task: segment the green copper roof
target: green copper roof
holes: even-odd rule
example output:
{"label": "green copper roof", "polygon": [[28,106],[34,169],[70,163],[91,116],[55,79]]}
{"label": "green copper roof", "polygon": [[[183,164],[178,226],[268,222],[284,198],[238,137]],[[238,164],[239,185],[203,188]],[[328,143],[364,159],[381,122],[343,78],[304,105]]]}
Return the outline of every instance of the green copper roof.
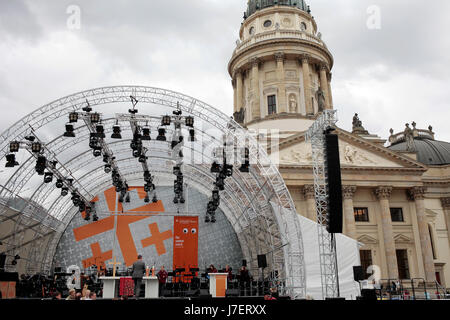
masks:
{"label": "green copper roof", "polygon": [[310,9],[308,5],[306,4],[304,0],[249,0],[248,3],[248,8],[244,18],[248,17],[257,11],[265,8],[277,5],[282,5],[287,6],[296,7],[306,12],[310,13]]}

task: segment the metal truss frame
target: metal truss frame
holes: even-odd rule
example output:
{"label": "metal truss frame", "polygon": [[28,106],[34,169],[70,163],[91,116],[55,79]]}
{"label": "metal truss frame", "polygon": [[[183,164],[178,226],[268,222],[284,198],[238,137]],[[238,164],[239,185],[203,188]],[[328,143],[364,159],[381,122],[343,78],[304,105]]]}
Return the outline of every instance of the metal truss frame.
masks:
{"label": "metal truss frame", "polygon": [[327,205],[329,197],[327,186],[327,180],[325,166],[325,135],[324,133],[327,128],[334,127],[337,122],[337,110],[325,110],[308,131],[306,135],[306,139],[311,142],[312,148],[312,156],[315,196],[317,216],[319,244],[319,250],[321,271],[322,289],[322,295],[323,299],[328,298],[334,298],[339,296],[338,270],[335,236],[326,230],[328,206]]}
{"label": "metal truss frame", "polygon": [[[271,253],[270,270],[278,270],[281,278],[287,279],[287,293],[293,298],[304,298],[306,294],[305,264],[303,253],[303,240],[294,204],[278,168],[272,163],[263,147],[243,128],[227,115],[196,99],[170,90],[139,86],[116,86],[92,89],[59,99],[36,110],[13,125],[0,135],[0,165],[4,162],[11,141],[21,141],[32,132],[44,128],[68,116],[72,112],[80,112],[88,100],[91,107],[121,103],[129,103],[131,95],[138,100],[142,111],[150,107],[161,106],[175,110],[179,106],[183,113],[202,120],[209,128],[232,137],[235,141],[244,141],[250,152],[251,167],[250,174],[243,174],[235,169],[232,180],[227,178],[220,208],[224,211],[236,232],[245,256],[256,266],[256,255],[263,253]],[[32,199],[23,200],[24,187],[34,174],[32,156],[16,170],[11,170],[11,174],[4,187],[0,189],[0,199],[7,199],[0,208],[0,220],[5,216],[8,208],[19,202],[25,204],[20,216],[24,218],[19,224],[26,227],[29,219],[41,222],[42,229],[49,228],[55,232],[46,245],[36,237],[32,258],[36,264],[42,264],[41,271],[50,271],[54,255],[61,236],[76,213],[67,199],[47,200],[52,191],[48,186],[37,186]],[[99,193],[111,186],[110,178],[101,179],[105,174],[101,172],[103,165],[93,170],[91,176],[82,171],[82,165],[96,162],[95,157],[79,157],[63,163],[64,167],[80,181],[87,191],[79,190],[83,195]],[[45,145],[54,156],[63,154],[89,140],[89,126],[85,125],[75,129],[76,138],[58,137]],[[184,177],[193,187],[210,192],[213,177],[209,171],[210,164],[185,164]],[[183,146],[193,153],[200,152],[204,159],[209,159],[214,146],[220,146],[220,141],[211,134],[201,131],[196,122],[196,137],[201,132],[204,145]],[[126,158],[117,160],[122,175],[131,181],[140,181],[143,172],[137,168],[137,160],[133,158]],[[149,170],[157,177],[173,177],[173,173],[167,169],[167,158],[152,152],[149,158]],[[110,128],[117,118],[103,119],[102,123],[105,127],[105,134],[110,133]],[[279,220],[275,217],[271,202],[284,209]],[[23,245],[23,239],[18,234],[11,247]],[[119,151],[110,142],[108,146],[113,154]],[[43,251],[47,254],[38,254]]]}

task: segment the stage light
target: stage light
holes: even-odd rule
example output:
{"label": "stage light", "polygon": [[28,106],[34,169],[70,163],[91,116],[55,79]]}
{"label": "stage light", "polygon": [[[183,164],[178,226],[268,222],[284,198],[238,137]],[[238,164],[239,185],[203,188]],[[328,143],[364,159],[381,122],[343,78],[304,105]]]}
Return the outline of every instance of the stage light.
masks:
{"label": "stage light", "polygon": [[211,221],[209,215],[208,217],[208,213],[205,217],[205,223],[209,223]]}
{"label": "stage light", "polygon": [[51,183],[53,180],[53,173],[49,172],[46,172],[44,176],[44,183]]}
{"label": "stage light", "polygon": [[195,142],[195,131],[194,129],[190,129],[189,132],[190,138],[189,136],[189,141],[191,142]]}
{"label": "stage light", "polygon": [[216,220],[215,215],[212,215],[211,219],[211,223],[216,223]]}
{"label": "stage light", "polygon": [[214,190],[212,193],[212,199],[214,200],[218,200],[220,199],[219,190]]}
{"label": "stage light", "polygon": [[39,176],[40,175],[44,175],[45,167],[46,169],[46,164],[47,162],[46,157],[42,156],[39,156],[37,160],[37,163],[35,169]]}
{"label": "stage light", "polygon": [[57,188],[59,189],[63,187],[63,181],[61,179],[57,179],[56,185],[56,189]]}
{"label": "stage light", "polygon": [[181,196],[179,200],[181,204],[184,204],[185,202],[185,200],[183,196]]}
{"label": "stage light", "polygon": [[148,158],[149,157],[147,157],[143,155],[140,156],[138,161],[141,163],[145,163]]}
{"label": "stage light", "polygon": [[120,126],[116,125],[114,126],[113,127],[113,134],[111,136],[112,139],[122,139],[121,130]]}
{"label": "stage light", "polygon": [[166,115],[162,117],[162,123],[161,121],[162,126],[169,126],[171,123],[171,117],[167,115]]}
{"label": "stage light", "polygon": [[92,123],[98,123],[100,120],[100,114],[96,113],[94,113],[90,115],[90,119]]}
{"label": "stage light", "polygon": [[106,153],[103,157],[103,162],[107,164],[109,163],[109,157]]}
{"label": "stage light", "polygon": [[145,198],[144,197],[144,202],[147,203],[151,202],[150,201],[149,197],[147,194]]}
{"label": "stage light", "polygon": [[104,171],[106,173],[110,173],[112,169],[111,166],[112,165],[107,164],[106,166],[105,164]]}
{"label": "stage light", "polygon": [[26,135],[25,140],[32,142],[34,142],[36,138],[35,136],[27,136]]}
{"label": "stage light", "polygon": [[187,118],[186,116],[185,122],[186,126],[193,128],[194,126],[194,118],[192,116],[188,116]]}
{"label": "stage light", "polygon": [[244,162],[239,169],[240,172],[245,173],[249,173],[249,150],[250,149],[246,148],[244,150]]}
{"label": "stage light", "polygon": [[68,188],[64,187],[61,189],[61,196],[64,197],[68,195]]}
{"label": "stage light", "polygon": [[128,192],[125,198],[125,202],[127,203],[130,203],[130,195]]}
{"label": "stage light", "polygon": [[157,203],[158,201],[156,195],[156,193],[153,197],[152,201],[153,203]]}
{"label": "stage light", "polygon": [[233,173],[233,165],[227,164],[225,164],[225,173],[227,177],[231,177]]}
{"label": "stage light", "polygon": [[32,143],[31,148],[33,153],[40,153],[42,149],[42,147],[41,143],[37,142],[33,142],[35,143]]}
{"label": "stage light", "polygon": [[101,138],[105,138],[106,137],[104,131],[104,126],[102,125],[97,125],[96,127],[97,137]]}
{"label": "stage light", "polygon": [[150,134],[151,132],[150,133],[150,128],[146,127],[145,126],[142,130],[142,140],[149,141],[151,140]]}
{"label": "stage light", "polygon": [[96,222],[100,219],[98,217],[95,213],[93,216],[93,221]]}
{"label": "stage light", "polygon": [[164,128],[160,128],[159,130],[158,128],[158,132],[157,141],[167,141],[165,134],[166,134],[166,130]]}
{"label": "stage light", "polygon": [[66,124],[65,127],[66,131],[63,136],[66,137],[71,137],[71,138],[75,137],[74,128],[75,127],[71,124]]}
{"label": "stage light", "polygon": [[72,123],[76,123],[78,120],[78,114],[79,113],[73,112],[69,114],[69,122]]}
{"label": "stage light", "polygon": [[14,265],[12,266],[17,265],[17,261],[15,260],[14,259],[11,263],[11,265]]}
{"label": "stage light", "polygon": [[92,111],[92,109],[88,101],[86,99],[87,106],[81,109],[83,110],[83,111],[88,113]]}
{"label": "stage light", "polygon": [[176,196],[173,201],[174,204],[178,204],[178,199]]}
{"label": "stage light", "polygon": [[213,162],[212,166],[211,167],[211,173],[219,173],[220,171],[220,166],[217,162]]}
{"label": "stage light", "polygon": [[10,151],[11,153],[15,153],[19,151],[20,143],[16,141],[14,141],[10,143]]}
{"label": "stage light", "polygon": [[93,151],[93,152],[94,157],[99,157],[103,154],[102,153],[100,148],[95,148]]}
{"label": "stage light", "polygon": [[132,153],[135,158],[137,158],[141,156],[141,150],[137,149],[132,151],[134,152]]}
{"label": "stage light", "polygon": [[[180,110],[175,110],[174,112],[173,110],[173,115],[180,116],[182,115],[182,111]],[[177,107],[179,108],[179,103],[177,103]]]}
{"label": "stage light", "polygon": [[118,199],[120,203],[123,203],[124,199],[124,198],[122,194],[120,194],[119,197],[119,199]]}
{"label": "stage light", "polygon": [[[86,214],[84,220],[86,221],[90,221],[90,214]],[[82,212],[84,211],[79,211]]]}
{"label": "stage light", "polygon": [[20,164],[16,161],[15,154],[9,154],[5,156],[7,157],[6,158],[7,162],[5,165],[6,168],[12,168],[19,165]]}

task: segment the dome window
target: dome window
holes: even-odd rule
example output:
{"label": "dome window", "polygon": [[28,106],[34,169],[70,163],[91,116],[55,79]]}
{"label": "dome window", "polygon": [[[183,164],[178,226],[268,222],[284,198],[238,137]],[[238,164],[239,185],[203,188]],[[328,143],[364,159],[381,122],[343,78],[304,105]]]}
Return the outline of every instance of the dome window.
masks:
{"label": "dome window", "polygon": [[306,31],[307,30],[307,26],[305,22],[302,22],[301,25],[301,31]]}
{"label": "dome window", "polygon": [[265,28],[268,28],[272,26],[272,21],[270,20],[266,20],[263,25],[264,25]]}
{"label": "dome window", "polygon": [[252,26],[249,31],[249,34],[252,35],[255,33],[255,28]]}

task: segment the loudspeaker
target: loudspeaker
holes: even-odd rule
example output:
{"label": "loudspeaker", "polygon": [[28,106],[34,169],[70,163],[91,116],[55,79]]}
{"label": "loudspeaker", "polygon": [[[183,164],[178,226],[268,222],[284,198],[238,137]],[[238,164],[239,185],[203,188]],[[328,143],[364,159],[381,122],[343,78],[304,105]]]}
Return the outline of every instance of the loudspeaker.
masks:
{"label": "loudspeaker", "polygon": [[266,268],[267,266],[267,264],[266,255],[259,255],[257,256],[258,264],[258,268]]}
{"label": "loudspeaker", "polygon": [[338,135],[332,134],[327,129],[325,136],[325,171],[329,196],[327,207],[327,231],[330,233],[343,233],[343,218],[342,195],[342,189],[341,170],[339,154],[339,146]]}
{"label": "loudspeaker", "polygon": [[4,254],[0,254],[0,270],[4,270],[5,266],[6,259],[6,255]]}
{"label": "loudspeaker", "polygon": [[354,280],[358,282],[364,280],[364,271],[362,266],[354,266],[353,268]]}
{"label": "loudspeaker", "polygon": [[362,300],[377,300],[377,298],[376,291],[373,289],[362,289],[361,292]]}
{"label": "loudspeaker", "polygon": [[248,267],[247,266],[247,260],[243,259],[245,260],[242,260],[242,266]]}

